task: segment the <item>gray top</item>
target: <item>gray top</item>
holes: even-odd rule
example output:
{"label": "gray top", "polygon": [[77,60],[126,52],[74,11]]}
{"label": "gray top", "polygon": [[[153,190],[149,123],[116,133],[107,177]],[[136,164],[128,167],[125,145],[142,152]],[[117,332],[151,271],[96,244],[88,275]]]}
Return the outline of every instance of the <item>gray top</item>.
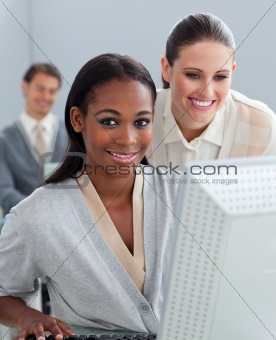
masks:
{"label": "gray top", "polygon": [[171,231],[176,220],[174,214],[177,197],[177,189],[182,186],[174,181],[165,181],[164,176],[146,175],[144,186],[144,232],[146,275],[143,295],[137,288],[94,224],[75,180],[69,179],[59,184],[52,184],[38,189],[31,195],[16,206],[8,216],[0,237],[0,296],[12,295],[20,297],[30,302],[36,294],[36,279],[45,275],[55,317],[65,321],[71,325],[109,329],[125,329],[141,332],[157,332],[164,292],[164,281],[168,271],[168,259],[170,252]]}

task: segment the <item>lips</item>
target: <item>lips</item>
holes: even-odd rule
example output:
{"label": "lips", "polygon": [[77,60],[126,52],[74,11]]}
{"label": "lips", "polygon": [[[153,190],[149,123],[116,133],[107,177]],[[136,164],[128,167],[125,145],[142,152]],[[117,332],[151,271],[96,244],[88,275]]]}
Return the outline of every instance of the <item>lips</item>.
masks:
{"label": "lips", "polygon": [[110,151],[108,151],[111,155],[122,158],[128,158],[132,156],[137,154],[139,152],[125,153],[118,153]]}
{"label": "lips", "polygon": [[199,106],[206,107],[211,105],[213,101],[212,100],[210,101],[201,101],[192,99],[192,102],[197,105]]}
{"label": "lips", "polygon": [[45,107],[49,106],[48,102],[43,100],[41,100],[36,103],[41,107]]}
{"label": "lips", "polygon": [[110,151],[107,150],[107,152],[112,159],[119,163],[124,163],[124,164],[128,163],[132,163],[136,157],[139,152],[139,151],[130,152],[126,152]]}
{"label": "lips", "polygon": [[193,107],[195,107],[202,110],[207,110],[212,107],[215,102],[215,100],[200,100],[192,98],[189,98],[189,99],[191,102]]}

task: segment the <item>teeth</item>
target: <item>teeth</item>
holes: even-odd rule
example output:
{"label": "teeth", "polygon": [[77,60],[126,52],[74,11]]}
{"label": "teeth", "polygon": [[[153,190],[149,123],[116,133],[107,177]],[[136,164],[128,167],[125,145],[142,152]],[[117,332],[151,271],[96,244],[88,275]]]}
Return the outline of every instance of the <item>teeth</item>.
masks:
{"label": "teeth", "polygon": [[192,99],[192,102],[197,105],[199,106],[206,107],[211,105],[212,103],[212,101],[201,101]]}
{"label": "teeth", "polygon": [[128,158],[132,156],[133,156],[133,154],[127,155],[117,154],[113,152],[110,152],[111,154],[117,157],[124,158]]}

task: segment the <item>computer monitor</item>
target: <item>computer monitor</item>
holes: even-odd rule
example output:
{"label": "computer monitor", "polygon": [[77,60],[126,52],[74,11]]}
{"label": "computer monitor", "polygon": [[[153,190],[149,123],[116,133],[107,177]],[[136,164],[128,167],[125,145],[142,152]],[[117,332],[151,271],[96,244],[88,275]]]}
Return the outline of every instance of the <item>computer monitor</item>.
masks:
{"label": "computer monitor", "polygon": [[172,259],[167,292],[157,340],[175,339],[180,340],[267,340],[276,339],[276,158],[272,157],[256,158],[221,160],[187,165],[183,177],[186,184],[180,195],[178,209],[175,214],[179,218],[174,237],[174,253]]}

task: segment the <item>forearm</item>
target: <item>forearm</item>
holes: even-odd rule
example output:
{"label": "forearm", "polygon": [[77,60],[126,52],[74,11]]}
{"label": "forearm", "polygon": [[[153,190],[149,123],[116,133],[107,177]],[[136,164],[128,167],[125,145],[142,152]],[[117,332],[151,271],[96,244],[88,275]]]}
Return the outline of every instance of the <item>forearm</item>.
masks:
{"label": "forearm", "polygon": [[24,317],[27,317],[30,313],[33,314],[41,313],[27,306],[25,302],[22,299],[14,297],[8,296],[6,297],[0,297],[0,323],[9,327],[18,328],[19,330],[20,326],[21,328],[20,323]]}
{"label": "forearm", "polygon": [[46,315],[34,309],[27,306],[24,301],[18,298],[12,297],[0,297],[0,323],[9,327],[17,328],[19,331],[19,339],[25,340],[28,335],[33,334],[35,335],[37,339],[45,336],[45,331],[49,331],[57,340],[62,340],[63,334],[68,335],[73,335],[72,330],[62,321],[54,318],[54,317]]}

